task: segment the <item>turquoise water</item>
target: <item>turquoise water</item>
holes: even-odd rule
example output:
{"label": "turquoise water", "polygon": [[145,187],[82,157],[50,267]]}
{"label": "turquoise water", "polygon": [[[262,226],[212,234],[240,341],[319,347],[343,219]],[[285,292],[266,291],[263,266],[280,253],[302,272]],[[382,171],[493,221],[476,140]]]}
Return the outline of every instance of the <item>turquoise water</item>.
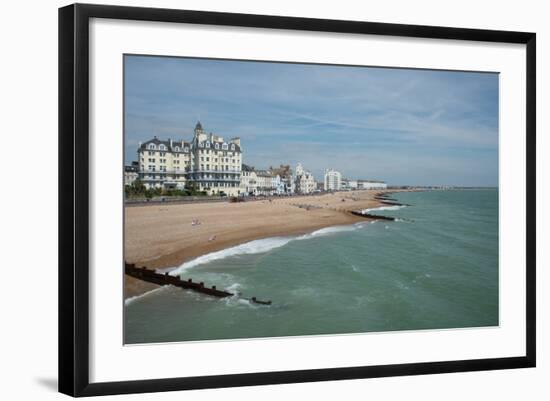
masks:
{"label": "turquoise water", "polygon": [[372,212],[398,217],[399,221],[379,221],[324,229],[305,236],[259,240],[211,255],[185,265],[180,270],[181,277],[240,292],[245,296],[272,300],[272,306],[260,306],[238,298],[218,299],[167,286],[131,301],[125,306],[125,343],[137,343],[328,334],[382,331],[498,326],[498,194],[496,190],[436,191],[394,194],[393,197],[412,206]]}

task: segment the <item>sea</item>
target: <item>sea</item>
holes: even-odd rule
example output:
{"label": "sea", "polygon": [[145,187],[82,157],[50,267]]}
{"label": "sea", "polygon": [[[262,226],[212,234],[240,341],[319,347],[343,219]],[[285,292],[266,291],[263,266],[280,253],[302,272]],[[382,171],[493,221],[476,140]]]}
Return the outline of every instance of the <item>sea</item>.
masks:
{"label": "sea", "polygon": [[[305,235],[261,239],[200,257],[185,263],[169,273],[185,279],[190,278],[242,295],[220,299],[170,286],[164,286],[143,295],[125,300],[124,335],[126,344],[295,336],[327,335],[404,330],[426,330],[499,326],[499,248],[498,189],[477,190],[445,190],[395,193],[391,196],[407,206],[385,206],[365,212],[395,217],[395,221],[367,221],[349,225],[325,228]],[[270,305],[255,304],[245,298],[273,301]]]}

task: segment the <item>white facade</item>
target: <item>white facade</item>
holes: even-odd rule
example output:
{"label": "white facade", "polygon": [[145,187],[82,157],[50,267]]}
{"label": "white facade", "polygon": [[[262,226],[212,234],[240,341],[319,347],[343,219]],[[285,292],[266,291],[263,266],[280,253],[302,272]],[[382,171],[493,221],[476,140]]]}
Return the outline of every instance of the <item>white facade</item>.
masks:
{"label": "white facade", "polygon": [[242,168],[240,185],[240,189],[241,189],[240,193],[246,195],[256,195],[257,189],[257,176],[256,172],[253,168],[243,164]]}
{"label": "white facade", "polygon": [[365,190],[372,189],[387,189],[387,185],[386,183],[382,181],[366,180],[358,180],[357,182],[358,184],[357,189],[361,189]]}
{"label": "white facade", "polygon": [[358,190],[381,189],[386,189],[387,185],[384,181],[372,180],[363,180],[361,179],[357,180],[353,180],[342,178],[341,185],[341,190]]}
{"label": "white facade", "polygon": [[133,164],[133,165],[129,166],[125,166],[124,171],[124,182],[125,186],[130,186],[138,179],[139,175],[139,168],[138,166]]}
{"label": "white facade", "polygon": [[295,193],[306,194],[313,193],[317,189],[315,180],[312,174],[308,171],[304,169],[300,162],[298,163],[296,169],[296,175],[294,180],[295,184]]}
{"label": "white facade", "polygon": [[281,195],[285,193],[285,186],[279,175],[274,173],[270,170],[255,170],[255,168],[247,165],[243,165],[241,176],[241,181],[240,186],[242,195],[243,194],[255,196],[262,195],[268,196],[277,195]]}
{"label": "white facade", "polygon": [[206,133],[199,121],[194,130],[194,136],[191,142],[169,140],[165,141],[155,138],[138,146],[139,178],[147,188],[188,188],[192,187],[197,190],[206,192],[210,195],[221,194],[235,196],[240,193],[242,154],[239,138],[232,138],[229,142],[225,142],[223,137]]}
{"label": "white facade", "polygon": [[341,173],[332,169],[328,169],[325,171],[324,180],[324,190],[327,191],[337,191],[341,190],[342,186],[342,177]]}
{"label": "white facade", "polygon": [[272,174],[267,171],[263,170],[256,171],[257,179],[257,195],[265,195],[267,196],[275,194],[276,187],[274,185],[274,178],[275,178]]}

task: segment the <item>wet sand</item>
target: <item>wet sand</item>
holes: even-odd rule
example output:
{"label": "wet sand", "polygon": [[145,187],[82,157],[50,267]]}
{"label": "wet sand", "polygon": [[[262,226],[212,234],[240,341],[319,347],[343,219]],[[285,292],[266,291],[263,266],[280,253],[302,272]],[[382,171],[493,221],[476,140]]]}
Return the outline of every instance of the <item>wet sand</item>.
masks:
{"label": "wet sand", "polygon": [[[326,227],[350,224],[368,219],[353,215],[349,212],[383,205],[373,197],[382,192],[396,192],[394,191],[368,190],[306,196],[285,197],[234,203],[224,202],[165,205],[125,206],[125,262],[152,268],[174,267],[202,255],[254,240],[270,237],[305,234]],[[125,298],[137,295],[155,288],[154,284],[142,282],[125,275]],[[192,225],[193,220],[197,220],[200,224]]]}

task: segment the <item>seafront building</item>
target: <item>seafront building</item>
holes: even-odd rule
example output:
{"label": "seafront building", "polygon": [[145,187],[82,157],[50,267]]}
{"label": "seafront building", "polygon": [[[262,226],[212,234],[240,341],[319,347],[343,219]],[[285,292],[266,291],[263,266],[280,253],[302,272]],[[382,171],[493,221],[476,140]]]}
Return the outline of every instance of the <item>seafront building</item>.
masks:
{"label": "seafront building", "polygon": [[139,163],[135,161],[133,161],[131,165],[127,166],[125,166],[124,171],[124,185],[129,186],[133,184],[138,178],[139,176]]}
{"label": "seafront building", "polygon": [[205,132],[201,123],[197,122],[192,140],[162,140],[156,137],[148,141],[139,144],[137,155],[139,159],[124,169],[124,185],[131,185],[138,179],[147,189],[160,188],[165,190],[176,189],[192,189],[205,192],[209,195],[219,195],[240,196],[309,194],[323,190],[330,191],[372,189],[387,189],[385,181],[359,179],[355,180],[343,178],[341,173],[333,169],[325,169],[324,180],[316,182],[312,173],[304,168],[302,164],[298,162],[294,175],[290,165],[282,165],[262,170],[242,163],[243,155],[240,138],[235,137],[226,142],[222,136]]}
{"label": "seafront building", "polygon": [[257,175],[254,167],[247,165],[243,163],[242,166],[240,186],[240,193],[246,195],[255,195],[257,187]]}
{"label": "seafront building", "polygon": [[315,192],[317,188],[315,180],[312,174],[308,171],[304,169],[301,163],[298,163],[296,169],[296,175],[294,179],[295,185],[295,192],[301,194],[307,194]]}
{"label": "seafront building", "polygon": [[239,138],[233,138],[226,142],[223,137],[205,132],[199,121],[195,126],[193,139],[189,142],[182,140],[175,141],[170,139],[163,141],[156,137],[144,143],[140,143],[138,148],[139,178],[147,188],[179,189],[188,188],[206,192],[210,195],[221,194],[236,196],[240,193],[242,158],[242,152]]}
{"label": "seafront building", "polygon": [[285,194],[289,195],[295,193],[295,186],[292,169],[291,170],[290,165],[285,165],[281,164],[279,167],[275,168],[270,166],[269,170],[272,174],[280,177],[280,183],[279,194]]}
{"label": "seafront building", "polygon": [[257,184],[258,182],[257,191],[257,195],[264,195],[268,196],[273,195],[281,195],[284,191],[281,180],[279,176],[274,174],[268,170],[258,170],[256,174],[257,174]]}
{"label": "seafront building", "polygon": [[387,189],[387,185],[384,181],[374,180],[357,180],[358,184],[357,185],[358,189],[366,190],[371,189]]}
{"label": "seafront building", "polygon": [[241,182],[240,185],[241,194],[254,196],[263,195],[268,196],[277,195],[281,195],[285,193],[285,185],[280,176],[270,169],[268,170],[256,170],[254,167],[244,164],[242,166]]}
{"label": "seafront building", "polygon": [[342,174],[339,172],[335,170],[331,169],[327,169],[326,171],[325,169],[324,182],[324,190],[327,191],[337,191],[341,190],[341,188]]}
{"label": "seafront building", "polygon": [[341,190],[357,190],[380,189],[387,189],[387,185],[385,181],[375,180],[363,179],[353,180],[345,178],[342,178],[341,185]]}

